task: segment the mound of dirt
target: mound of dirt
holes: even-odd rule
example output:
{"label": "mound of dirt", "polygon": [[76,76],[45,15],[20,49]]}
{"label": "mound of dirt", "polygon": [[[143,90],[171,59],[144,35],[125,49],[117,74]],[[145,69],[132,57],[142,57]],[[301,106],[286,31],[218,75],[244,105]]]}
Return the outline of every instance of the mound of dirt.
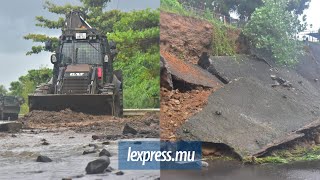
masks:
{"label": "mound of dirt", "polygon": [[[128,118],[119,118],[110,116],[100,115],[90,115],[82,113],[74,112],[68,109],[59,112],[43,111],[33,111],[18,120],[24,124],[26,128],[43,129],[51,131],[66,129],[84,133],[91,132],[102,134],[110,137],[125,138],[142,138],[146,137],[151,138],[159,138],[159,114],[148,114],[144,116],[140,116]],[[127,125],[133,128],[139,133],[136,134],[123,134],[123,128]]]}

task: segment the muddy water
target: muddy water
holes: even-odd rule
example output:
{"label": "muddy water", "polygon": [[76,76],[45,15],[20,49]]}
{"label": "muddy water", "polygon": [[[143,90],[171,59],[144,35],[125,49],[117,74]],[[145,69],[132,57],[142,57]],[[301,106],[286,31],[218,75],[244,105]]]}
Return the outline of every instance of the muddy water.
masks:
{"label": "muddy water", "polygon": [[169,180],[173,179],[180,180],[192,180],[196,179],[213,180],[320,180],[320,161],[308,162],[302,162],[291,164],[274,165],[274,164],[254,166],[255,165],[243,165],[238,162],[231,162],[217,161],[213,162],[210,162],[210,167],[201,171],[161,171],[161,180]]}
{"label": "muddy water", "polygon": [[[70,177],[82,179],[153,179],[160,177],[160,171],[124,171],[124,176],[118,176],[113,173],[108,173],[100,175],[86,175],[85,170],[86,165],[91,161],[97,159],[98,153],[94,154],[82,155],[83,151],[88,147],[84,147],[91,143],[98,144],[102,149],[103,145],[98,143],[91,138],[92,134],[81,134],[68,131],[69,132],[49,133],[50,132],[36,134],[32,133],[26,133],[16,134],[17,137],[12,137],[11,134],[0,134],[0,180],[11,179],[22,179],[26,180],[41,179],[60,179]],[[117,142],[113,142],[105,148],[110,151],[112,155],[110,166],[116,169],[118,168],[117,153]],[[39,154],[50,157],[54,162],[49,163],[44,163],[34,162]],[[42,139],[46,139],[50,144],[48,145],[42,145]]]}

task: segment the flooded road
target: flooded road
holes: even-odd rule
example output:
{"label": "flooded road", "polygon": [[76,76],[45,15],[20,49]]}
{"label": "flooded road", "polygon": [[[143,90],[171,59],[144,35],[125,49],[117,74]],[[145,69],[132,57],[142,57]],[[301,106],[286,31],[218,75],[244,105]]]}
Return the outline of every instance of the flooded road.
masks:
{"label": "flooded road", "polygon": [[[146,179],[154,180],[160,176],[160,171],[124,171],[124,176],[116,176],[114,172],[98,175],[86,175],[85,168],[88,163],[98,158],[98,153],[92,154],[82,155],[83,151],[88,148],[88,144],[93,143],[98,145],[100,149],[104,147],[112,153],[110,166],[116,169],[118,168],[118,155],[117,142],[112,142],[108,145],[104,145],[91,139],[92,134],[78,133],[71,131],[65,131],[63,132],[48,132],[36,134],[32,132],[16,134],[16,137],[9,134],[0,134],[0,162],[1,166],[0,171],[0,180],[22,179],[26,180],[41,179],[60,179],[70,177],[74,179]],[[215,180],[279,180],[320,180],[320,161],[304,162],[289,164],[245,165],[238,162],[230,161],[213,161],[208,168],[201,171],[162,171],[161,174],[161,180],[169,180],[173,179],[180,180],[192,180],[196,179]],[[40,163],[35,161],[38,155],[44,155],[49,157],[54,161],[50,163]],[[49,145],[41,145],[43,139],[46,139]]]}
{"label": "flooded road", "polygon": [[[87,148],[90,143],[98,144],[99,149],[104,147],[112,154],[110,166],[117,170],[118,166],[118,155],[117,142],[111,142],[110,145],[103,145],[91,139],[92,134],[78,133],[71,131],[66,131],[62,132],[48,132],[36,134],[34,133],[25,133],[15,134],[16,137],[9,134],[0,134],[0,162],[1,166],[0,171],[0,180],[11,179],[22,179],[26,180],[41,179],[59,179],[71,177],[75,179],[149,179],[153,180],[161,176],[159,171],[123,171],[125,175],[119,176],[113,174],[117,171],[100,175],[86,175],[85,168],[88,163],[98,158],[98,153],[92,154],[82,155],[83,151]],[[48,156],[54,161],[50,163],[42,163],[36,162],[36,158],[40,155]],[[46,139],[49,145],[42,145],[43,139]]]}
{"label": "flooded road", "polygon": [[251,165],[243,165],[238,162],[232,162],[217,161],[208,163],[210,164],[209,168],[201,171],[161,171],[161,180],[169,180],[173,179],[178,180],[192,180],[196,179],[213,180],[320,180],[320,161],[306,162],[302,162],[291,164],[285,164]]}

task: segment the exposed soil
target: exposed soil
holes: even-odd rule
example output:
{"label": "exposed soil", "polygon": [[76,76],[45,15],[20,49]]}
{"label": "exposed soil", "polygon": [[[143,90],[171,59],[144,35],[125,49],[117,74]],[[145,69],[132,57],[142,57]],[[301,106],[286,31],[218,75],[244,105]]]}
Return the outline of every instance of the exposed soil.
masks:
{"label": "exposed soil", "polygon": [[206,105],[208,97],[211,93],[213,89],[204,89],[200,87],[198,90],[193,90],[184,92],[180,92],[178,89],[170,91],[164,88],[161,88],[161,107],[160,116],[161,120],[160,124],[161,128],[161,139],[170,140],[176,140],[175,132],[187,119],[196,113],[202,110],[202,108]]}
{"label": "exposed soil", "polygon": [[[59,112],[39,111],[33,111],[23,117],[19,120],[24,124],[26,128],[43,129],[51,131],[67,129],[68,130],[73,130],[77,132],[94,132],[95,134],[99,134],[107,136],[111,139],[124,138],[155,138],[159,137],[159,114],[148,114],[144,116],[140,117],[122,118],[118,118],[110,116],[101,116],[90,115],[82,113],[74,112],[68,109]],[[127,124],[139,132],[136,134],[123,134],[123,127]]]}
{"label": "exposed soil", "polygon": [[[160,15],[160,50],[168,52],[185,61],[189,62],[193,64],[197,64],[199,58],[203,52],[211,52],[214,45],[214,39],[217,37],[214,37],[215,28],[219,28],[220,27],[215,27],[209,22],[197,18],[181,16],[173,13],[161,12]],[[236,46],[232,48],[234,48],[236,53],[247,53],[248,49],[246,45],[245,39],[239,38],[242,30],[234,28],[225,27],[226,35],[230,44],[234,44]]]}
{"label": "exposed soil", "polygon": [[185,17],[171,13],[161,12],[160,17],[160,49],[163,51],[169,52],[182,60],[196,64],[203,51],[204,52],[211,52],[211,45],[213,38],[213,28],[211,24],[205,21],[190,17]]}
{"label": "exposed soil", "polygon": [[184,17],[173,13],[161,12],[160,17],[160,43],[161,55],[169,61],[173,67],[169,70],[176,72],[187,79],[196,80],[200,83],[209,82],[213,88],[203,88],[203,85],[195,84],[181,80],[181,76],[177,78],[180,80],[175,80],[173,76],[173,90],[169,90],[163,85],[161,89],[161,110],[160,114],[161,120],[160,124],[161,128],[161,139],[174,140],[176,139],[175,132],[188,118],[200,111],[206,105],[208,97],[211,93],[213,91],[221,87],[218,80],[213,76],[208,80],[208,76],[204,76],[205,73],[201,73],[201,69],[196,67],[192,67],[182,63],[184,61],[193,64],[197,64],[200,56],[204,52],[210,52],[212,47],[213,35],[213,28],[212,24],[206,21],[190,17]]}

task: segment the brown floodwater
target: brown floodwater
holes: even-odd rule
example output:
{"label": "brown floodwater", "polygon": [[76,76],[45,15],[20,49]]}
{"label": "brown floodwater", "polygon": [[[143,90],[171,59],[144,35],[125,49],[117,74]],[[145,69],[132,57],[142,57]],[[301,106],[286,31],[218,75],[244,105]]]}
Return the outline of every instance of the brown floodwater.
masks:
{"label": "brown floodwater", "polygon": [[[37,134],[29,132],[17,134],[15,138],[10,134],[0,134],[0,179],[3,180],[21,179],[25,180],[44,179],[60,179],[70,177],[74,179],[140,179],[154,180],[160,176],[160,171],[155,170],[151,171],[131,171],[125,170],[123,176],[118,176],[113,173],[107,173],[99,175],[86,175],[85,170],[86,165],[91,161],[97,159],[98,153],[94,154],[82,155],[83,151],[88,148],[89,143],[97,144],[100,148],[105,148],[112,153],[111,162],[110,166],[117,169],[118,165],[118,151],[117,142],[113,142],[109,145],[103,145],[99,142],[91,140],[92,134],[78,133],[71,131],[65,131],[63,132],[42,132]],[[209,167],[199,171],[161,171],[161,180],[192,180],[197,179],[212,180],[294,180],[320,180],[320,161],[300,162],[289,164],[244,165],[236,161],[214,161],[209,163]],[[35,161],[38,155],[45,155],[54,160],[50,163],[40,163]],[[49,145],[42,145],[42,139],[46,139]]]}
{"label": "brown floodwater", "polygon": [[[32,132],[16,134],[16,138],[9,134],[0,134],[0,180],[6,180],[21,179],[25,180],[44,179],[60,179],[70,177],[74,179],[142,179],[153,180],[160,177],[160,171],[155,170],[151,171],[134,171],[124,170],[124,175],[120,176],[115,175],[114,172],[97,175],[86,175],[85,168],[88,163],[98,158],[98,153],[92,154],[82,155],[83,150],[91,148],[87,146],[91,143],[97,144],[101,150],[103,147],[110,151],[113,156],[110,158],[111,162],[110,166],[117,170],[118,166],[118,155],[117,142],[113,142],[109,145],[102,145],[102,142],[93,141],[90,134],[76,133],[72,131],[65,131],[63,132],[43,132],[36,134]],[[49,157],[54,161],[49,163],[44,163],[36,162],[37,155],[44,155]],[[42,139],[46,139],[49,145],[42,145]]]}

